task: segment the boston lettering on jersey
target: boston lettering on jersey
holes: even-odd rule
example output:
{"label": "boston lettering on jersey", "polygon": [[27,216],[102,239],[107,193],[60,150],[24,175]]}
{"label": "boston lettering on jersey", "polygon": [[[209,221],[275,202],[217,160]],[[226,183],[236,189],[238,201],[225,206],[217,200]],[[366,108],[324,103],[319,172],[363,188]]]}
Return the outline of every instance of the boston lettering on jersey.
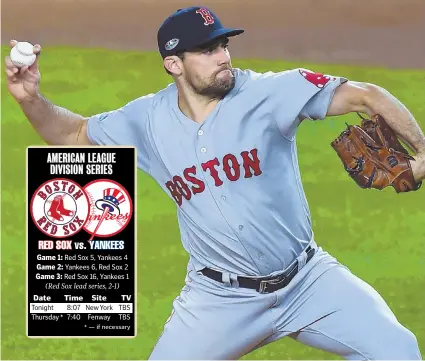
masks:
{"label": "boston lettering on jersey", "polygon": [[[238,157],[233,154],[226,154],[221,161],[217,157],[201,164],[202,170],[213,179],[216,187],[220,186],[224,183],[219,174],[220,167],[229,181],[238,181],[240,177],[249,178],[261,175],[262,171],[260,167],[260,161],[258,157],[258,150],[255,148],[250,151],[242,151]],[[190,200],[193,195],[201,193],[205,190],[205,182],[196,177],[198,168],[194,165],[184,169],[183,173],[184,179],[180,176],[176,175],[165,184],[174,199],[179,206],[183,204],[183,199]]]}

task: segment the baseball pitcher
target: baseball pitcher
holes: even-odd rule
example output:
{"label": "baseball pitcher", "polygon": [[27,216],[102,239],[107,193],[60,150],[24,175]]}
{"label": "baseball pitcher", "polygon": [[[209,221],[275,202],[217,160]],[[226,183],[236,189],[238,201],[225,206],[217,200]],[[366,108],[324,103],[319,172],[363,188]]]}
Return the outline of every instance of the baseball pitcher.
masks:
{"label": "baseball pitcher", "polygon": [[6,68],[8,89],[30,122],[46,143],[56,145],[132,145],[138,148],[138,167],[153,177],[176,205],[182,243],[189,256],[186,279],[180,294],[173,302],[173,309],[149,359],[238,359],[256,349],[287,336],[307,345],[339,355],[348,360],[368,360],[387,359],[422,360],[415,335],[401,324],[377,291],[357,277],[315,242],[309,207],[301,183],[295,136],[300,123],[355,112],[362,117],[359,125],[349,125],[331,144],[347,173],[362,188],[382,189],[389,186],[397,193],[418,190],[425,175],[425,137],[411,113],[395,98],[380,86],[352,81],[339,76],[320,74],[305,68],[263,73],[233,68],[228,47],[229,38],[243,33],[243,29],[225,28],[213,11],[203,7],[192,7],[178,10],[164,21],[156,36],[165,71],[174,79],[172,83],[157,93],[141,96],[118,109],[86,117],[53,104],[40,93],[38,63],[41,49],[40,45],[33,46],[38,60],[31,66],[18,69],[6,57]]}

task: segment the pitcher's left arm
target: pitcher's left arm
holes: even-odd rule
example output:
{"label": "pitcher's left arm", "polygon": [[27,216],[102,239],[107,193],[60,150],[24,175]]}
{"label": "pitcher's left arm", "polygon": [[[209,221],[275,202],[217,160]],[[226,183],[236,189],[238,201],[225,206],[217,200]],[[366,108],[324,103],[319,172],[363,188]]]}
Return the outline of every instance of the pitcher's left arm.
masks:
{"label": "pitcher's left arm", "polygon": [[419,125],[411,113],[403,103],[383,88],[373,84],[348,81],[337,88],[328,109],[327,116],[341,115],[353,112],[357,112],[364,113],[371,117],[376,114],[383,116],[390,127],[394,130],[398,137],[404,141],[416,154],[420,154],[425,153],[425,136]]}
{"label": "pitcher's left arm", "polygon": [[385,89],[374,84],[348,81],[337,88],[327,110],[327,116],[343,115],[352,112],[364,113],[371,117],[376,114],[380,114],[386,121],[400,139],[412,149],[415,153],[414,157],[416,161],[412,162],[412,170],[417,181],[425,178],[425,136],[420,126],[411,113],[404,104]]}

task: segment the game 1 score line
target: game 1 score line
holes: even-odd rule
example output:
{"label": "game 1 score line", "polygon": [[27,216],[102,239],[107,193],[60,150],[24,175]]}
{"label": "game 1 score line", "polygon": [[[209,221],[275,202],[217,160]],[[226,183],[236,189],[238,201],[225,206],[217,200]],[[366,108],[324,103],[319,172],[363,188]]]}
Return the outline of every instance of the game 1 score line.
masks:
{"label": "game 1 score line", "polygon": [[133,313],[133,303],[30,303],[30,313],[98,313]]}

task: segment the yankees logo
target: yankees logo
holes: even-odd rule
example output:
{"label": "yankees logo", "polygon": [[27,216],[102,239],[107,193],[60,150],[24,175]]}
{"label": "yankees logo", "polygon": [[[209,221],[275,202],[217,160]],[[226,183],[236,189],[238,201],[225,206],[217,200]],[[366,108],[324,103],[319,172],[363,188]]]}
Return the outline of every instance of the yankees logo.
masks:
{"label": "yankees logo", "polygon": [[131,219],[133,208],[132,201],[128,192],[122,185],[112,180],[106,179],[91,181],[83,188],[89,197],[90,205],[90,212],[86,225],[85,223],[84,230],[91,234],[90,242],[95,237],[109,237],[119,233],[127,226]]}
{"label": "yankees logo", "polygon": [[82,187],[72,180],[58,178],[43,183],[35,192],[30,203],[30,212],[34,223],[41,232],[51,237],[58,238],[70,237],[80,231],[83,227],[87,219],[89,211],[89,200]]}
{"label": "yankees logo", "polygon": [[197,10],[196,9],[196,13],[201,15],[203,18],[205,22],[204,21],[204,25],[209,25],[214,24],[214,19],[212,15],[211,14],[208,9],[202,8]]}

